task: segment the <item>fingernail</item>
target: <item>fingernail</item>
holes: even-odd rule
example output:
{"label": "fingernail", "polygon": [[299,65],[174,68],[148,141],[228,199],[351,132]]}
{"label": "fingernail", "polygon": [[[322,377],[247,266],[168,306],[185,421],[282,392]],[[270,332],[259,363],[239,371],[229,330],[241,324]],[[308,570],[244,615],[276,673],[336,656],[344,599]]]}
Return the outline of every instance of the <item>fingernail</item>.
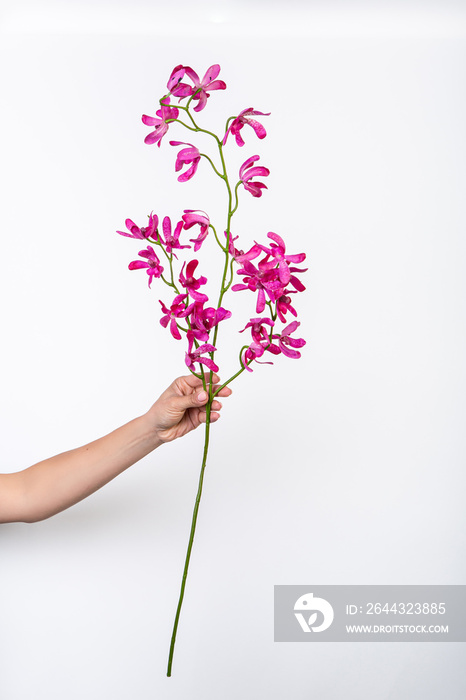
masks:
{"label": "fingernail", "polygon": [[198,394],[198,398],[197,396],[199,402],[203,402],[207,400],[208,396],[206,392],[204,391],[203,391]]}

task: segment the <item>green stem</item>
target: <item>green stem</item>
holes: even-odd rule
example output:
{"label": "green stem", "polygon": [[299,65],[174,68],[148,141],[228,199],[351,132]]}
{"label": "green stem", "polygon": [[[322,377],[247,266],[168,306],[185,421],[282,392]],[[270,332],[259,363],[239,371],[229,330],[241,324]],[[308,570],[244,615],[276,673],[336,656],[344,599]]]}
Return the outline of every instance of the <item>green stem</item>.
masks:
{"label": "green stem", "polygon": [[222,250],[224,252],[226,252],[226,250],[224,246],[221,243],[218,237],[215,227],[214,227],[210,222],[209,227],[213,230],[215,238],[219,246]]}
{"label": "green stem", "polygon": [[223,175],[218,171],[213,162],[209,156],[203,153],[200,153],[200,156],[206,158],[210,163],[212,167],[215,172],[220,178],[225,179]]}
{"label": "green stem", "polygon": [[189,126],[179,119],[173,119],[171,120],[166,120],[166,122],[167,124],[172,123],[179,123],[185,127],[186,128],[195,132],[199,131],[199,129]]}
{"label": "green stem", "polygon": [[227,132],[231,121],[232,121],[237,118],[234,116],[232,116],[228,118],[225,126],[225,133]]}
{"label": "green stem", "polygon": [[[232,383],[232,381],[238,377],[238,376],[247,368],[243,365],[240,370],[233,375],[217,389],[213,395],[213,398],[215,398],[223,388]],[[240,353],[240,357],[243,350],[249,346],[245,346],[241,349]],[[252,363],[253,359],[251,359],[247,364],[247,366]]]}
{"label": "green stem", "polygon": [[233,280],[233,276],[234,276],[233,272],[233,268],[234,258],[232,258],[230,265],[230,279],[228,284],[225,288],[225,292],[228,291],[228,290],[232,284]]}
{"label": "green stem", "polygon": [[231,216],[234,214],[238,207],[239,202],[238,197],[238,188],[242,181],[241,180],[236,184],[235,189],[235,206],[232,210],[231,212]]}
{"label": "green stem", "polygon": [[185,562],[179,599],[174,623],[170,647],[167,671],[167,676],[171,677],[171,672],[178,625],[182,605],[183,601],[191,554],[194,538],[200,501],[202,493],[204,474],[206,465],[209,442],[210,428],[210,423],[211,401],[207,404],[206,413],[206,425],[204,449],[202,464],[200,474],[197,494],[193,512],[191,529]]}

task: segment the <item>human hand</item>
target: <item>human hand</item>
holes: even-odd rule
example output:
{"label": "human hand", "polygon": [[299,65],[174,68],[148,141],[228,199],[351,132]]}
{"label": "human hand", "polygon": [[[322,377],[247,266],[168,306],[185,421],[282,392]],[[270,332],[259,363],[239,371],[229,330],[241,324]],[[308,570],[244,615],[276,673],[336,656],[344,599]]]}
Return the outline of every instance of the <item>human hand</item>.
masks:
{"label": "human hand", "polygon": [[[160,442],[169,442],[182,436],[206,422],[206,406],[209,398],[208,393],[203,390],[202,380],[191,374],[186,376],[178,377],[162,394],[146,414],[151,422],[151,427]],[[220,416],[219,412],[223,405],[215,398],[212,403],[210,418],[211,423],[217,421]],[[213,392],[217,390],[220,383],[220,379],[217,374],[213,374]],[[217,396],[224,397],[229,396],[232,392],[230,388],[224,387]]]}

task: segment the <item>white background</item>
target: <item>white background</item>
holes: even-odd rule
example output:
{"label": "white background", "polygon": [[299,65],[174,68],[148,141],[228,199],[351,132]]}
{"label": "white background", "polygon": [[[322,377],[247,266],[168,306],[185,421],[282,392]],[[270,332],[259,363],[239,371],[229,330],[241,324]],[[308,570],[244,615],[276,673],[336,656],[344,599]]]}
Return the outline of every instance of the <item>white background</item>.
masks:
{"label": "white background", "polygon": [[[184,373],[184,350],[160,327],[158,298],[165,294],[155,282],[149,292],[145,273],[126,270],[140,246],[115,234],[128,216],[141,223],[151,210],[177,220],[183,208],[203,208],[223,222],[224,194],[203,162],[195,178],[184,185],[176,183],[173,148],[145,146],[141,113],[153,114],[174,65],[189,64],[200,74],[217,61],[229,89],[212,95],[202,117],[219,132],[228,116],[250,106],[268,113],[265,142],[245,126],[246,147],[227,151],[234,167],[256,152],[272,172],[260,201],[243,192],[234,228],[247,246],[273,230],[285,237],[289,251],[308,253],[307,292],[295,299],[307,344],[299,361],[283,358],[237,380],[214,432],[171,680],[164,675],[204,437],[200,431],[152,454],[92,497],[46,522],[0,527],[0,696],[2,700],[250,699],[438,700],[465,697],[464,648],[459,644],[274,644],[273,639],[273,584],[465,584],[465,292],[466,18],[464,3],[247,3],[242,1],[165,6],[159,3],[6,2],[1,4],[1,302],[2,472],[16,471],[51,455],[88,442],[145,411],[173,378]],[[234,371],[234,355],[221,366],[223,379]],[[230,325],[242,329],[241,301]],[[172,130],[169,137],[189,141],[191,133]],[[224,341],[239,343],[235,329]]]}

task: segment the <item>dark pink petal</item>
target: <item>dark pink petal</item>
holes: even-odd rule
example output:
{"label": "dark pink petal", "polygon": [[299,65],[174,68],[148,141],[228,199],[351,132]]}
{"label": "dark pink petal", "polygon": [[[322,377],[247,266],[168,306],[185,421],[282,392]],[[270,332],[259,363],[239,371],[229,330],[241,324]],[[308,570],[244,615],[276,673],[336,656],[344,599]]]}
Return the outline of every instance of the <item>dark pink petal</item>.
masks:
{"label": "dark pink petal", "polygon": [[121,235],[125,236],[126,237],[130,237],[134,238],[135,236],[133,234],[126,232],[117,230],[116,232]]}
{"label": "dark pink petal", "polygon": [[171,221],[169,217],[165,216],[163,220],[162,227],[166,242],[171,236]]}
{"label": "dark pink petal", "polygon": [[188,239],[191,240],[189,241],[194,243],[194,252],[197,252],[200,248],[203,242],[206,238],[208,234],[208,228],[204,226],[199,235],[196,239]]}
{"label": "dark pink petal", "polygon": [[[258,266],[261,271],[270,271],[276,268],[276,259],[268,260],[270,259],[268,259],[271,253],[267,251],[267,256],[259,262]],[[263,248],[263,250],[267,250],[266,248]]]}
{"label": "dark pink petal", "polygon": [[256,182],[255,183],[243,182],[244,186],[246,190],[250,192],[254,197],[261,197],[262,195],[262,189],[268,189],[266,185],[264,183]]}
{"label": "dark pink petal", "polygon": [[180,82],[185,75],[185,71],[184,66],[180,65],[174,68],[168,82],[167,87],[172,94],[178,97],[182,98],[192,94],[192,87],[188,85]]}
{"label": "dark pink petal", "polygon": [[268,234],[267,232],[267,237],[275,241],[282,251],[283,253],[285,250],[285,244],[282,238],[277,234],[273,232],[269,232]]}
{"label": "dark pink petal", "polygon": [[281,348],[271,343],[265,349],[273,354],[277,355],[281,353]]}
{"label": "dark pink petal", "polygon": [[294,332],[300,325],[300,322],[296,321],[293,321],[284,328],[282,332],[282,336],[287,336]]}
{"label": "dark pink petal", "polygon": [[170,91],[179,83],[184,76],[185,70],[182,64],[180,64],[173,69],[168,82],[167,87]]}
{"label": "dark pink petal", "polygon": [[266,131],[263,125],[258,122],[257,121],[252,119],[248,119],[247,121],[248,123],[254,130],[259,139],[262,139],[266,137]]}
{"label": "dark pink petal", "polygon": [[200,357],[202,358],[197,358],[195,361],[205,365],[212,371],[214,372],[218,372],[219,368],[210,358],[206,358]]}
{"label": "dark pink petal", "polygon": [[153,117],[146,115],[142,115],[142,120],[144,124],[150,126],[154,126],[155,124],[159,124],[161,120],[159,118]]}
{"label": "dark pink petal", "polygon": [[207,214],[201,210],[184,210],[184,214],[182,218],[184,222],[184,228],[187,229],[198,223],[205,226],[209,226],[210,220]]}
{"label": "dark pink petal", "polygon": [[290,282],[297,291],[304,291],[306,288],[296,277],[292,275],[290,278]]}
{"label": "dark pink petal", "polygon": [[202,80],[202,85],[205,86],[207,85],[217,77],[219,73],[221,68],[219,64],[214,64],[208,68]]}
{"label": "dark pink petal", "polygon": [[284,355],[291,358],[298,359],[301,357],[301,353],[298,351],[293,350],[289,348],[280,340],[279,341],[280,349]]}
{"label": "dark pink petal", "polygon": [[137,260],[129,263],[129,269],[132,270],[141,269],[149,267],[149,263],[143,261]]}
{"label": "dark pink petal", "polygon": [[194,111],[198,112],[202,110],[203,110],[207,103],[208,95],[204,90],[197,96],[198,98],[198,104],[194,107]]}
{"label": "dark pink petal", "polygon": [[251,169],[244,173],[243,181],[249,180],[254,177],[264,177],[270,175],[270,170],[263,166],[256,166],[251,168]]}
{"label": "dark pink petal", "polygon": [[258,313],[262,313],[265,307],[265,294],[263,288],[259,288],[258,295],[256,307],[256,312]]}
{"label": "dark pink petal", "polygon": [[287,262],[298,263],[304,261],[306,257],[306,253],[302,253],[300,254],[290,255],[286,255],[285,258]]}
{"label": "dark pink petal", "polygon": [[170,329],[172,336],[176,339],[181,339],[181,335],[177,326],[177,324],[175,318],[172,318],[170,324]]}
{"label": "dark pink petal", "polygon": [[145,137],[144,142],[147,144],[157,143],[160,147],[160,141],[168,130],[168,125],[163,123],[158,126],[154,132],[152,132]]}
{"label": "dark pink petal", "polygon": [[220,308],[217,311],[217,323],[218,323],[223,320],[225,320],[231,317],[232,315],[231,311],[227,310],[222,307],[218,307]]}
{"label": "dark pink petal", "polygon": [[227,88],[225,87],[227,87],[225,82],[221,80],[217,80],[212,82],[211,82],[206,89],[210,91],[217,90],[222,90]]}
{"label": "dark pink petal", "polygon": [[233,131],[232,129],[232,134],[233,132],[235,136],[236,144],[240,147],[241,147],[245,145],[245,142],[242,137],[240,133],[240,129],[238,128]]}
{"label": "dark pink petal", "polygon": [[185,66],[185,73],[190,77],[194,84],[196,88],[196,89],[200,87],[200,80],[198,75],[191,67],[187,66]]}
{"label": "dark pink petal", "polygon": [[299,339],[289,338],[288,337],[287,344],[294,348],[299,347],[303,347],[306,343],[307,342],[303,339]]}
{"label": "dark pink petal", "polygon": [[239,172],[241,181],[243,178],[243,173],[255,162],[260,159],[260,155],[256,155],[252,156],[244,162],[241,166]]}
{"label": "dark pink petal", "polygon": [[133,229],[139,230],[139,228],[131,219],[127,218],[125,221],[125,224],[128,229],[133,232]]}
{"label": "dark pink petal", "polygon": [[290,280],[291,274],[289,268],[287,264],[284,260],[280,260],[279,263],[279,274],[280,282],[284,285],[282,286],[286,286]]}
{"label": "dark pink petal", "polygon": [[257,244],[255,244],[248,252],[236,257],[236,261],[240,263],[251,260],[255,258],[259,255],[261,251],[261,247]]}
{"label": "dark pink petal", "polygon": [[186,182],[193,177],[197,170],[199,164],[199,160],[197,158],[188,170],[187,170],[176,179],[180,182]]}
{"label": "dark pink petal", "polygon": [[212,352],[216,351],[216,347],[215,347],[211,344],[206,343],[198,347],[196,351],[198,353]]}
{"label": "dark pink petal", "polygon": [[194,275],[195,270],[200,262],[196,259],[192,259],[187,265],[186,270],[186,274],[188,278],[193,277]]}
{"label": "dark pink petal", "polygon": [[195,290],[191,288],[190,289],[190,295],[195,301],[200,302],[207,302],[208,300],[208,296],[204,294],[200,293]]}
{"label": "dark pink petal", "polygon": [[183,83],[180,83],[177,88],[175,88],[172,92],[173,95],[180,98],[179,103],[184,97],[191,96],[193,93],[193,88],[187,84]]}
{"label": "dark pink petal", "polygon": [[173,236],[174,239],[178,241],[183,225],[183,221],[179,221],[176,226]]}

